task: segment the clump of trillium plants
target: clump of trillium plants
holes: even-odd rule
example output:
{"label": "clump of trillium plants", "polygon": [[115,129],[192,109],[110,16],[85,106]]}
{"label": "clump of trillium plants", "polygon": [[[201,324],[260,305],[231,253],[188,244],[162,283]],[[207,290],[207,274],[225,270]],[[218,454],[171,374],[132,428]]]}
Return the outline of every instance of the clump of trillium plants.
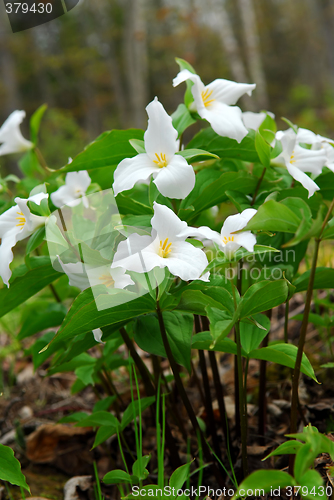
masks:
{"label": "clump of trillium plants", "polygon": [[[298,389],[301,373],[317,382],[315,371],[304,353],[305,338],[314,288],[333,288],[332,269],[319,268],[317,262],[320,243],[334,238],[334,141],[289,123],[286,131],[276,131],[275,117],[271,112],[243,113],[236,103],[241,96],[256,91],[256,85],[217,79],[206,86],[188,63],[177,58],[180,70],[173,82],[173,87],[186,83],[185,101],[170,116],[157,97],[146,108],[148,119],[147,130],[114,130],[105,132],[65,166],[56,171],[49,169],[38,146],[38,132],[46,106],[39,108],[30,120],[31,141],[24,139],[19,127],[26,113],[15,110],[0,128],[0,154],[24,153],[19,162],[24,178],[1,178],[2,196],[0,222],[0,273],[3,283],[0,311],[1,317],[45,288],[50,291],[47,310],[29,336],[43,330],[48,311],[58,311],[52,327],[58,327],[57,333],[49,332],[38,339],[39,353],[32,351],[35,369],[48,359],[50,375],[72,364],[77,376],[73,392],[101,382],[110,400],[101,410],[65,418],[80,425],[94,425],[97,430],[94,447],[122,431],[149,406],[155,407],[158,417],[162,413],[161,393],[167,409],[164,425],[167,455],[174,470],[182,465],[178,443],[171,429],[176,425],[186,440],[185,427],[189,422],[193,436],[197,438],[208,473],[220,488],[244,479],[235,496],[241,496],[242,484],[252,487],[258,480],[268,493],[272,486],[309,486],[310,477],[296,466],[305,447],[288,444],[281,453],[291,453],[289,473],[275,470],[249,472],[247,452],[248,435],[247,410],[247,366],[251,358],[283,365],[292,369],[291,436],[299,436]],[[121,344],[125,343],[142,392],[119,420],[108,404],[118,398],[112,389],[112,367],[129,366],[129,360],[116,354]],[[290,342],[287,313],[284,341],[269,344],[271,310],[283,303],[287,310],[294,293],[307,292],[298,346]],[[229,427],[224,401],[224,382],[219,375],[217,353],[229,353],[235,356],[235,429]],[[202,376],[204,403],[209,422],[205,430],[199,422],[186,389],[187,378],[180,375],[181,371],[191,375],[198,358]],[[105,482],[147,486],[149,456],[141,457],[141,447],[131,476],[128,472],[106,474]],[[172,383],[187,414],[187,422],[182,422],[160,365],[161,357],[168,358]],[[259,399],[259,437],[265,440],[265,373],[262,369]],[[206,363],[210,363],[222,423],[214,421]],[[319,441],[317,452],[327,451],[334,458],[332,448],[310,429],[306,439]],[[299,268],[309,244],[313,255],[310,269],[302,274]],[[190,473],[190,463],[175,476],[169,480],[181,487]],[[155,372],[151,373],[138,354],[136,344],[150,355]],[[14,457],[12,483],[27,487]],[[25,241],[25,263],[16,267],[17,243]],[[199,121],[203,128],[186,144],[183,139],[185,130],[191,136],[191,126]],[[99,342],[103,361],[84,353]],[[232,437],[239,438],[239,450],[231,449]],[[15,181],[17,196],[7,186]],[[316,471],[316,478],[319,487],[324,483]],[[198,453],[192,446],[189,454],[196,458]],[[235,466],[240,455],[242,468]],[[217,439],[219,427],[224,437]],[[0,471],[0,479],[9,478]],[[19,338],[26,336],[22,328]]]}

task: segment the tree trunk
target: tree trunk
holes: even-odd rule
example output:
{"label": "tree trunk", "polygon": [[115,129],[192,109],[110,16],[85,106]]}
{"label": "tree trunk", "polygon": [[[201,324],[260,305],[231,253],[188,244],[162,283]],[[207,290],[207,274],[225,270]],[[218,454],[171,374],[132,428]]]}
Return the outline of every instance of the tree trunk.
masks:
{"label": "tree trunk", "polygon": [[[229,64],[233,79],[237,82],[242,83],[247,83],[248,81],[245,67],[241,57],[238,43],[233,31],[228,12],[226,11],[223,0],[208,0],[208,4],[201,3],[200,6],[201,10],[199,20],[212,29],[219,37],[220,42],[225,52]],[[254,108],[254,104],[247,94],[240,99],[246,109],[253,110]]]}
{"label": "tree trunk", "polygon": [[102,28],[96,30],[96,36],[99,41],[99,51],[104,61],[105,66],[107,67],[110,78],[111,89],[115,99],[115,106],[118,112],[119,124],[121,128],[125,128],[129,126],[128,106],[127,107],[126,96],[120,68],[117,58],[117,53],[113,36],[114,30],[114,25],[112,17],[112,13],[108,10],[108,2],[95,2],[91,9],[91,15],[96,19],[96,26]]}
{"label": "tree trunk", "polygon": [[147,118],[145,111],[145,107],[148,103],[147,83],[148,77],[148,69],[147,46],[145,27],[145,15],[144,11],[145,5],[145,0],[128,0],[124,2],[124,10],[126,26],[124,32],[124,48],[126,68],[126,75],[130,101],[133,126],[141,128],[145,126]]}
{"label": "tree trunk", "polygon": [[265,75],[263,70],[259,45],[259,39],[256,26],[256,18],[253,5],[252,0],[238,0],[240,13],[243,27],[246,51],[248,62],[249,73],[252,80],[257,86],[254,96],[260,108],[268,109],[268,102],[267,89]]}
{"label": "tree trunk", "polygon": [[5,118],[14,110],[20,108],[20,97],[16,73],[15,60],[9,43],[8,42],[9,37],[16,36],[11,33],[9,23],[5,17],[5,12],[1,12],[0,19],[0,66],[1,82],[3,97],[2,101],[4,105],[3,113]]}

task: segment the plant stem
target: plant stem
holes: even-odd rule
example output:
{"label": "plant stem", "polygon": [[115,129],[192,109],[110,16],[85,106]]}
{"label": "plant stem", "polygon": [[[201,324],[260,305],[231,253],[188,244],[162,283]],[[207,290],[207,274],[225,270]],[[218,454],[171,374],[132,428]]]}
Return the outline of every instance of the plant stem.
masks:
{"label": "plant stem", "polygon": [[284,331],[284,342],[287,343],[288,343],[288,330],[289,312],[289,307],[290,303],[288,299],[285,303],[285,314]]}
{"label": "plant stem", "polygon": [[259,179],[255,189],[255,191],[251,202],[251,206],[253,206],[256,200],[257,195],[261,184],[264,177],[266,171],[266,167],[264,167],[264,168]]}
{"label": "plant stem", "polygon": [[47,164],[44,158],[44,157],[38,147],[35,147],[34,149],[37,157],[40,163],[44,170],[46,170],[48,169]]}
{"label": "plant stem", "polygon": [[[296,433],[297,429],[298,390],[301,364],[307,329],[313,291],[314,282],[316,271],[317,262],[321,238],[334,206],[334,199],[333,199],[323,222],[318,238],[315,238],[315,246],[306,297],[305,306],[299,340],[296,361],[293,374],[291,404],[291,414],[290,418],[291,422],[290,433]],[[289,469],[289,473],[293,474],[294,458],[293,454],[290,458]]]}
{"label": "plant stem", "polygon": [[55,299],[58,303],[62,303],[62,301],[57,292],[53,284],[51,283],[50,282],[49,287],[52,293],[55,298]]}
{"label": "plant stem", "polygon": [[[132,341],[129,336],[124,327],[121,327],[120,330],[121,335],[129,351],[131,356],[135,363],[142,378],[147,396],[155,396],[156,392],[152,380],[151,375],[147,367],[139,355]],[[173,467],[178,468],[182,463],[179,454],[178,449],[171,431],[170,427],[166,421],[166,440],[168,448],[170,452],[171,462],[173,462]],[[156,402],[160,405],[162,403]]]}
{"label": "plant stem", "polygon": [[247,417],[243,386],[242,356],[241,351],[241,342],[240,337],[239,322],[237,322],[235,326],[235,333],[237,348],[237,363],[238,373],[239,395],[240,422],[241,433],[242,455],[242,461],[244,479],[248,474],[248,468],[247,445]]}
{"label": "plant stem", "polygon": [[201,384],[196,372],[196,369],[194,365],[193,361],[191,361],[192,372],[192,376],[194,377],[195,382],[198,389],[199,393],[203,406],[205,406],[205,398]]}
{"label": "plant stem", "polygon": [[228,422],[226,409],[225,405],[223,388],[220,380],[216,356],[214,351],[209,351],[209,357],[214,380],[215,388],[221,420],[222,427],[225,439],[227,450],[231,450],[232,449],[231,445],[229,432],[228,427]]}
{"label": "plant stem", "polygon": [[[56,301],[57,302],[61,304],[62,302],[62,300],[58,294],[53,284],[51,283],[48,285]],[[40,256],[40,253],[37,247],[35,250],[37,256]]]}
{"label": "plant stem", "polygon": [[[259,391],[259,399],[258,404],[259,408],[258,431],[260,438],[260,445],[265,446],[265,441],[267,408],[266,387],[266,370],[267,362],[264,360],[260,360],[260,368]],[[269,332],[262,342],[262,347],[267,347],[269,340]]]}
{"label": "plant stem", "polygon": [[[203,451],[208,462],[212,462],[212,458],[211,453],[204,436],[200,428],[193,409],[190,402],[181,380],[177,365],[174,359],[169,343],[163,319],[162,313],[160,309],[159,301],[157,301],[157,313],[161,335],[166,353],[168,359],[173,373],[175,382],[179,393],[187,412],[195,433],[199,433],[201,439]],[[212,463],[212,470],[220,486],[224,488],[224,483],[222,476],[215,463]]]}
{"label": "plant stem", "polygon": [[203,350],[199,350],[199,357],[203,383],[205,395],[206,396],[205,401],[205,407],[207,415],[208,415],[210,432],[213,442],[213,447],[215,452],[218,457],[221,457],[221,453],[219,445],[218,434],[217,436],[216,426],[212,404],[211,394],[209,380],[208,376],[205,355]]}
{"label": "plant stem", "polygon": [[[220,414],[222,427],[225,439],[227,450],[232,450],[228,425],[228,421],[224,398],[224,393],[223,386],[221,382],[218,367],[215,351],[209,351],[209,358],[211,366],[215,388],[216,395]],[[209,330],[209,322],[207,316],[201,316],[201,320],[204,330]]]}
{"label": "plant stem", "polygon": [[315,274],[320,242],[321,240],[317,238],[315,241],[315,245],[310,276],[308,285],[304,311],[299,340],[296,360],[293,375],[292,386],[291,409],[291,415],[290,420],[291,422],[290,433],[296,433],[297,429],[297,418],[298,396],[298,390],[300,371],[301,364],[307,329],[312,297]]}
{"label": "plant stem", "polygon": [[[235,413],[236,431],[237,435],[241,435],[241,429],[240,424],[241,420],[240,413],[241,409],[239,405],[239,385],[238,370],[237,355],[234,358],[234,376],[235,398]],[[242,278],[243,260],[241,259],[237,265],[237,290],[241,296],[242,290]],[[237,308],[235,295],[234,290],[232,282],[232,290],[234,301],[235,308]],[[236,341],[236,333],[235,335],[235,343]]]}
{"label": "plant stem", "polygon": [[[237,346],[237,354],[236,359],[238,387],[238,397],[240,417],[240,431],[241,435],[242,457],[242,463],[243,473],[244,479],[248,474],[248,468],[247,445],[247,420],[246,395],[244,389],[243,382],[243,378],[242,355],[241,349],[240,328],[239,321],[237,321],[234,327],[235,331],[235,339]],[[236,293],[235,292],[234,285],[232,282],[232,291],[235,309],[237,309]],[[238,269],[239,271],[239,264]]]}
{"label": "plant stem", "polygon": [[147,396],[155,396],[155,389],[152,382],[151,375],[148,369],[136,350],[134,345],[124,327],[120,327],[120,332],[124,342],[128,348],[129,352],[137,367],[144,384],[145,390]]}
{"label": "plant stem", "polygon": [[70,247],[73,251],[80,262],[84,262],[83,261],[80,255],[77,250],[72,244],[67,236],[67,229],[64,218],[62,212],[62,211],[59,207],[58,211],[62,226],[64,232],[63,234],[64,238]]}

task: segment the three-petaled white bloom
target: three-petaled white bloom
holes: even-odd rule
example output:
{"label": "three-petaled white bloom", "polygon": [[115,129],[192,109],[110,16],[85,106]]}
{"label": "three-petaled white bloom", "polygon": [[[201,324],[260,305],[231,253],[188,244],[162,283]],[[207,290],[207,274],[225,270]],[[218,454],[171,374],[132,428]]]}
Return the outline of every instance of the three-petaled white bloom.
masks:
{"label": "three-petaled white bloom", "polygon": [[267,115],[274,119],[275,117],[274,113],[268,112],[262,112],[256,113],[249,111],[242,113],[243,122],[248,129],[258,130],[261,125],[265,119]]}
{"label": "three-petaled white bloom", "polygon": [[205,119],[210,123],[213,130],[219,135],[240,141],[247,135],[248,131],[245,126],[242,119],[242,112],[240,108],[234,105],[242,95],[246,94],[250,95],[257,85],[238,83],[223,79],[217,79],[205,86],[198,75],[192,73],[188,70],[184,69],[174,78],[173,83],[174,87],[187,80],[191,80],[194,84],[191,89],[194,98],[193,109],[197,111],[201,118]]}
{"label": "three-petaled white bloom", "polygon": [[[112,268],[120,266],[128,270],[141,273],[150,271],[156,267],[162,268],[167,267],[172,275],[177,276],[186,281],[201,279],[201,276],[208,264],[206,256],[202,250],[194,247],[191,243],[185,241],[192,229],[187,226],[186,222],[180,220],[174,212],[167,207],[154,202],[154,215],[151,221],[152,231],[150,236],[132,234],[124,241],[120,243],[114,257]],[[209,275],[205,275],[202,279],[207,280]]]}
{"label": "three-petaled white bloom", "polygon": [[288,131],[276,133],[276,138],[281,141],[282,147],[282,152],[274,161],[282,164],[286,166],[288,171],[293,178],[301,183],[308,191],[310,197],[321,188],[304,172],[309,172],[316,175],[316,176],[320,174],[326,162],[326,154],[323,149],[315,150],[311,150],[304,148],[299,145],[303,138],[303,134],[297,134],[291,129],[286,130]]}
{"label": "three-petaled white bloom", "polygon": [[[108,266],[93,266],[88,264],[86,265],[80,262],[64,264],[58,255],[59,262],[63,270],[69,279],[69,284],[83,290],[96,285],[105,285],[109,289],[124,289],[126,286],[135,284],[129,275],[125,274],[125,269],[119,267],[112,269]],[[103,331],[99,328],[92,330],[94,338],[96,342],[101,342]]]}
{"label": "three-petaled white bloom", "polygon": [[253,252],[256,241],[256,237],[250,231],[246,231],[239,233],[235,232],[244,229],[252,217],[256,214],[257,210],[250,208],[239,214],[237,214],[227,217],[223,225],[220,233],[216,232],[205,226],[200,227],[190,234],[202,240],[209,240],[217,244],[222,249],[226,256],[232,256],[236,250],[238,250],[241,246],[250,252]]}
{"label": "three-petaled white bloom", "polygon": [[3,155],[27,151],[33,148],[33,143],[25,139],[22,135],[20,129],[20,125],[26,115],[25,111],[15,110],[17,111],[12,112],[3,124],[0,129],[0,156]]}
{"label": "three-petaled white bloom", "polygon": [[61,207],[65,205],[72,207],[77,206],[82,200],[85,207],[88,208],[88,201],[86,196],[86,192],[91,182],[90,178],[87,171],[80,171],[76,172],[71,172],[67,173],[65,180],[65,185],[62,186],[56,191],[51,194],[51,200],[53,204],[57,207]]}
{"label": "three-petaled white bloom", "polygon": [[45,224],[47,217],[34,215],[30,211],[27,205],[28,201],[32,201],[39,205],[43,199],[47,198],[49,194],[43,193],[38,193],[38,194],[31,196],[27,199],[15,198],[16,205],[0,215],[0,236],[1,240],[0,251],[0,275],[6,285],[9,286],[9,280],[11,276],[10,264],[13,260],[13,254],[12,249],[17,242],[31,235],[36,229]]}
{"label": "three-petaled white bloom", "polygon": [[184,199],[192,190],[195,184],[195,175],[193,169],[182,156],[176,154],[178,150],[178,133],[172,124],[172,120],[156,97],[146,108],[147,113],[149,118],[148,123],[148,127],[144,135],[145,149],[146,153],[141,153],[134,157],[122,160],[115,170],[113,188],[115,196],[122,191],[131,189],[137,182],[146,180],[149,176],[153,175],[154,182],[162,195],[172,198]]}

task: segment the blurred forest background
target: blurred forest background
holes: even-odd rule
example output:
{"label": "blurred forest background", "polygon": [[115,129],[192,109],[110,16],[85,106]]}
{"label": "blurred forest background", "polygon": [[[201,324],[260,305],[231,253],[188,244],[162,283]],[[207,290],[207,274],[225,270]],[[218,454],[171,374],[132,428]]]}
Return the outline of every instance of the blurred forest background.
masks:
{"label": "blurred forest background", "polygon": [[[174,58],[179,57],[186,59],[193,65],[206,84],[216,78],[224,78],[241,82],[258,83],[252,98],[243,98],[239,103],[243,110],[259,111],[267,108],[278,117],[285,116],[299,125],[334,138],[334,0],[81,0],[80,4],[67,14],[47,24],[26,31],[12,34],[2,1],[0,7],[0,123],[15,109],[25,109],[29,117],[41,104],[47,103],[49,108],[43,123],[41,138],[41,148],[50,166],[56,169],[67,163],[68,156],[73,156],[104,130],[115,128],[146,127],[145,106],[157,95],[170,114],[182,100],[185,85],[172,89],[172,80],[179,70]],[[21,127],[27,136],[28,120]],[[279,120],[279,127],[286,128],[285,124]]]}

